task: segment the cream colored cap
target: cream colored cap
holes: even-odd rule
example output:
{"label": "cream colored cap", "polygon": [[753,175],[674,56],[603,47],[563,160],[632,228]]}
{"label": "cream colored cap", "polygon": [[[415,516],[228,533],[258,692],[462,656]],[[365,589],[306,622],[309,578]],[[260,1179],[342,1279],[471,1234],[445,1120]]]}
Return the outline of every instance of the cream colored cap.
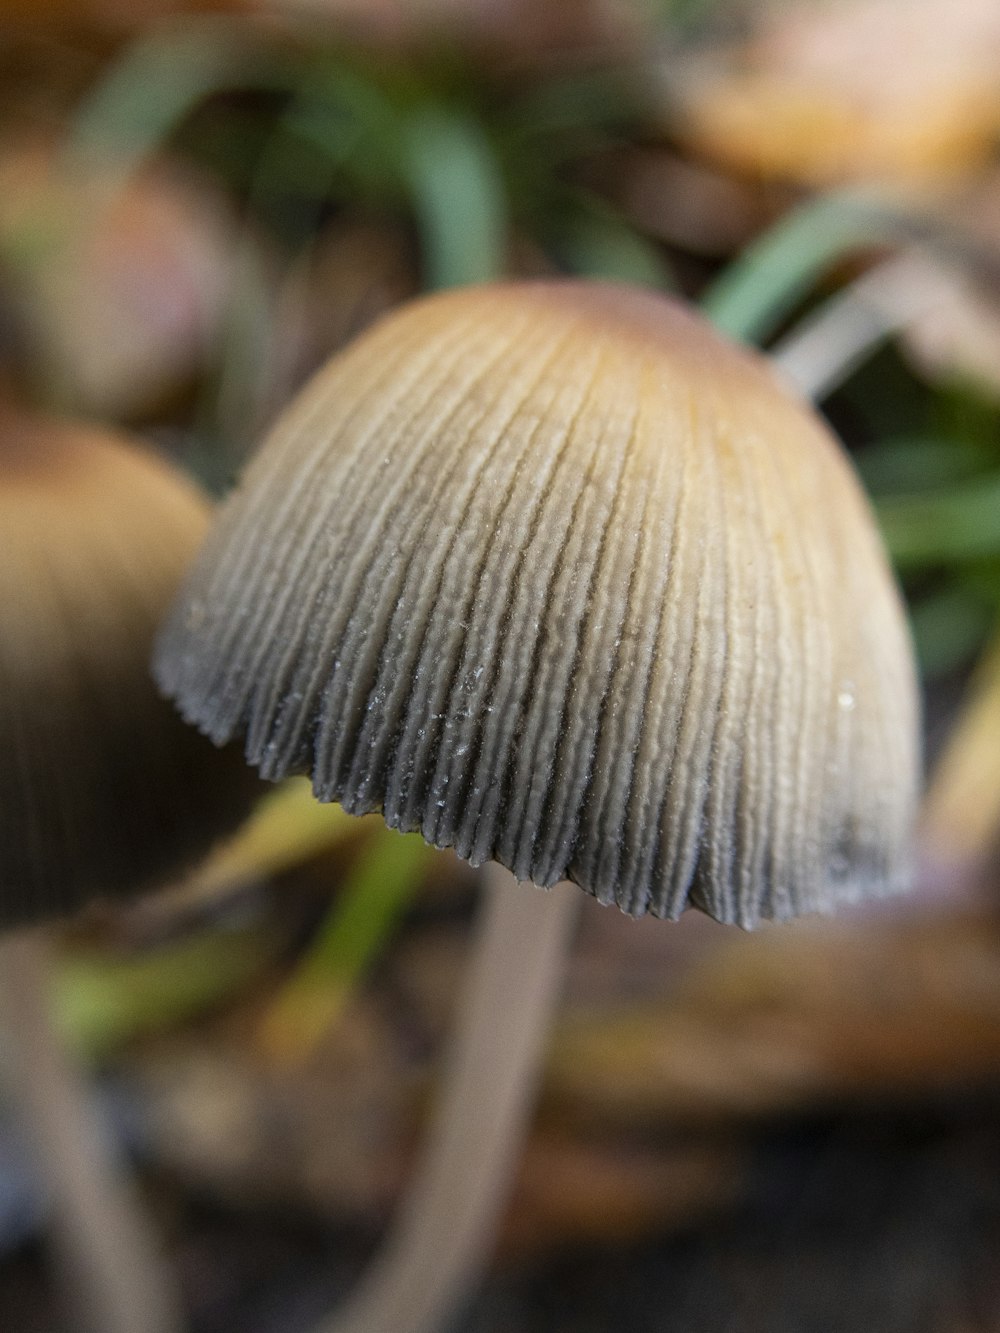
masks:
{"label": "cream colored cap", "polygon": [[630,913],[675,917],[689,905],[745,926],[883,893],[902,883],[917,786],[917,708],[913,666],[901,608],[869,510],[841,449],[813,412],[784,389],[763,359],[729,344],[680,304],[635,288],[572,281],[506,284],[446,292],[403,307],[334,359],[285,414],[223,511],[159,645],[158,677],[186,715],[219,742],[245,731],[248,757],[269,778],[308,771],[318,797],[358,813],[381,809],[387,822],[478,863],[492,858],[542,886],[566,878]]}

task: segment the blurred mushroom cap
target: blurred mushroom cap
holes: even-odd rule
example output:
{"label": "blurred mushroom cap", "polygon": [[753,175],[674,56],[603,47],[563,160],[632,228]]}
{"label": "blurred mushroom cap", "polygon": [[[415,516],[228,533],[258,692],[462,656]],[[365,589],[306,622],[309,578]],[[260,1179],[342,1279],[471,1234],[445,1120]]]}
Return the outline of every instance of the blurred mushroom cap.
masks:
{"label": "blurred mushroom cap", "polygon": [[252,789],[238,752],[221,753],[182,724],[150,679],[149,660],[156,629],[209,523],[209,505],[194,487],[150,452],[102,431],[0,411],[0,888],[0,926],[71,912],[93,897],[149,888],[202,851],[245,813]]}
{"label": "blurred mushroom cap", "polygon": [[917,710],[910,647],[897,595],[866,502],[837,442],[759,357],[730,345],[681,305],[640,289],[582,282],[504,284],[442,293],[399,309],[332,361],[290,407],[225,507],[159,643],[157,676],[188,718],[220,742],[245,731],[248,757],[269,778],[308,771],[319,799],[370,812],[476,863],[492,858],[542,886],[566,878],[630,913],[675,917],[689,904],[744,926],[882,893],[902,884],[917,781]]}
{"label": "blurred mushroom cap", "polygon": [[678,133],[688,146],[730,168],[767,178],[777,177],[817,185],[876,177],[927,183],[981,166],[991,153],[1000,123],[1000,90],[995,73],[1000,52],[1000,11],[993,0],[848,0],[790,4],[779,1],[754,7],[755,32],[745,44],[684,59],[668,71]]}
{"label": "blurred mushroom cap", "polygon": [[157,162],[118,188],[99,175],[81,179],[59,171],[54,142],[28,137],[0,150],[0,255],[32,355],[34,373],[65,409],[107,417],[135,417],[156,407],[196,376],[215,355],[233,283],[237,228],[219,193],[168,161]]}

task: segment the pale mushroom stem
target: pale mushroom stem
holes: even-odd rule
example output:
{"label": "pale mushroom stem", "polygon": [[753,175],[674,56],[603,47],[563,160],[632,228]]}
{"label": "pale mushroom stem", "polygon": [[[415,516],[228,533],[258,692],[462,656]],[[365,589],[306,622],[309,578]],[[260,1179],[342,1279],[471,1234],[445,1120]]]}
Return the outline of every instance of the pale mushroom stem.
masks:
{"label": "pale mushroom stem", "polygon": [[484,898],[459,1008],[459,1018],[443,1071],[440,1098],[423,1155],[389,1237],[344,1309],[321,1326],[315,1333],[430,1333],[443,1325],[474,1286],[484,1268],[532,1110],[551,1016],[558,998],[581,893],[573,886],[562,883],[547,891],[520,884],[495,862],[483,870]]}
{"label": "pale mushroom stem", "polygon": [[24,929],[0,939],[0,1024],[6,1091],[14,1105],[38,1176],[48,1196],[54,1255],[74,1311],[74,1328],[96,1333],[179,1333],[184,1325],[180,1303],[156,1250],[155,1241],[139,1202],[109,1146],[90,1101],[89,1089],[60,1041],[51,1019],[49,950],[43,933]]}
{"label": "pale mushroom stem", "polygon": [[771,360],[803,396],[815,402],[823,399],[839,387],[868,356],[894,334],[943,308],[954,298],[947,274],[919,253],[910,252],[878,264],[802,319],[795,328],[771,348]]}

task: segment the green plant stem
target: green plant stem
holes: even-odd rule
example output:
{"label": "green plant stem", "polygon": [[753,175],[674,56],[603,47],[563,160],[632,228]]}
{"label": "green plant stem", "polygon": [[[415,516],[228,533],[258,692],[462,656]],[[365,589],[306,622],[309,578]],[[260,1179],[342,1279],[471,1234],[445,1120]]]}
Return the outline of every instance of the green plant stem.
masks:
{"label": "green plant stem", "polygon": [[389,938],[409,902],[434,852],[417,834],[401,835],[382,827],[361,854],[315,940],[268,1011],[261,1030],[265,1047],[280,1058],[298,1058],[306,1055],[340,1015],[367,967]]}
{"label": "green plant stem", "polygon": [[88,1063],[98,1062],[130,1039],[177,1026],[237,992],[269,965],[285,942],[270,925],[260,924],[233,930],[215,928],[153,950],[124,958],[74,951],[60,958],[52,972],[53,1020],[60,1038],[78,1059]]}

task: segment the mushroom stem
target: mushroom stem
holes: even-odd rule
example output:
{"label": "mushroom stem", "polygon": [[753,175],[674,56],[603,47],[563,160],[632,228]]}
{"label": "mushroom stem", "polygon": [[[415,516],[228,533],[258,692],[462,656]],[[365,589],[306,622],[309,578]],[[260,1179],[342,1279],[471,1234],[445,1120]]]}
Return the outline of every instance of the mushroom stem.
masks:
{"label": "mushroom stem", "polygon": [[159,1256],[149,1225],[91,1107],[88,1089],[52,1026],[49,998],[50,959],[46,940],[39,931],[22,930],[0,939],[0,1029],[8,1094],[14,1104],[32,1152],[34,1166],[46,1190],[51,1211],[52,1243],[63,1281],[77,1304],[73,1327],[99,1333],[178,1333],[185,1327],[179,1301]]}
{"label": "mushroom stem", "polygon": [[483,870],[485,895],[460,1004],[460,1019],[447,1054],[439,1103],[422,1159],[387,1241],[345,1308],[315,1332],[326,1333],[428,1333],[442,1326],[472,1287],[484,1266],[533,1106],[550,1017],[558,997],[572,931],[582,894],[564,883],[548,891],[518,884],[508,872],[493,862]]}
{"label": "mushroom stem", "polygon": [[947,306],[952,295],[946,273],[918,252],[909,252],[881,263],[817,308],[771,349],[771,360],[803,396],[817,402],[833,392],[876,348],[895,333]]}

